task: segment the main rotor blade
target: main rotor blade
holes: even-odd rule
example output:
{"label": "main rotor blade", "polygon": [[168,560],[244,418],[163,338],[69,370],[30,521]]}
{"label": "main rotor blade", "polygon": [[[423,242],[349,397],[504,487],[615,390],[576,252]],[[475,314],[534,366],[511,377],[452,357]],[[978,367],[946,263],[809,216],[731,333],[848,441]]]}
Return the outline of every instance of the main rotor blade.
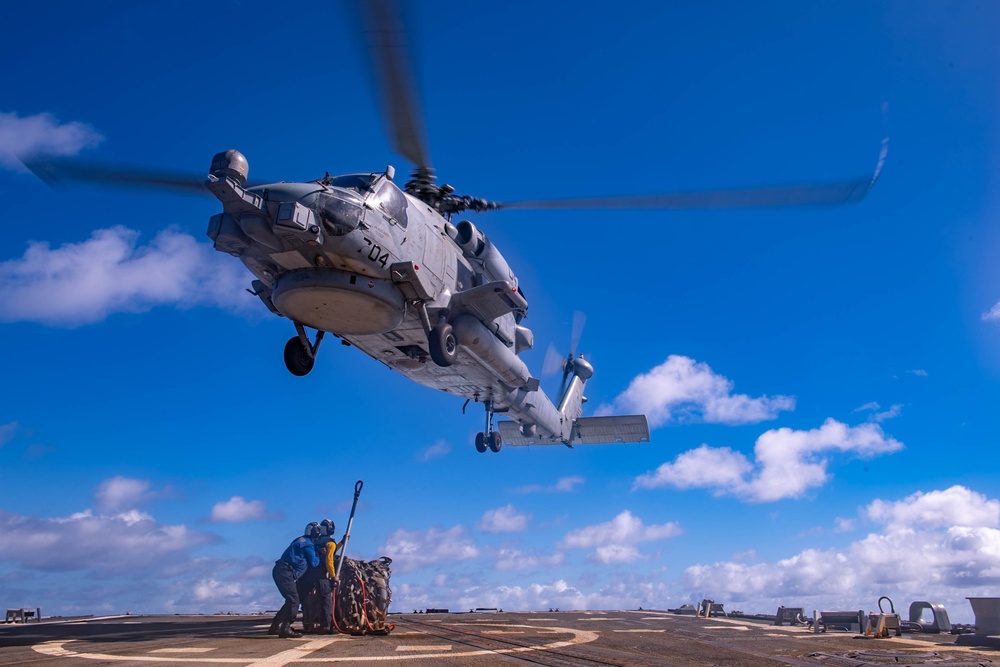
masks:
{"label": "main rotor blade", "polygon": [[164,170],[156,170],[136,166],[95,162],[71,158],[36,155],[20,157],[22,163],[44,182],[54,187],[69,181],[76,181],[116,185],[128,187],[144,187],[189,192],[206,193],[204,173],[198,174]]}
{"label": "main rotor blade", "polygon": [[857,202],[865,198],[877,182],[886,159],[889,139],[883,138],[876,166],[872,175],[838,183],[809,183],[784,186],[668,193],[643,195],[577,198],[508,202],[497,202],[492,205],[498,209],[708,209],[763,208],[803,206],[828,206]]}
{"label": "main rotor blade", "polygon": [[822,185],[809,184],[762,188],[685,192],[624,196],[575,198],[498,203],[496,208],[503,209],[718,209],[837,205],[859,201],[867,195],[874,183],[871,177],[842,183]]}
{"label": "main rotor blade", "polygon": [[399,4],[396,0],[359,0],[356,4],[361,12],[364,31],[369,53],[378,81],[384,118],[392,136],[394,148],[417,167],[430,168],[420,104],[411,67],[412,62]]}

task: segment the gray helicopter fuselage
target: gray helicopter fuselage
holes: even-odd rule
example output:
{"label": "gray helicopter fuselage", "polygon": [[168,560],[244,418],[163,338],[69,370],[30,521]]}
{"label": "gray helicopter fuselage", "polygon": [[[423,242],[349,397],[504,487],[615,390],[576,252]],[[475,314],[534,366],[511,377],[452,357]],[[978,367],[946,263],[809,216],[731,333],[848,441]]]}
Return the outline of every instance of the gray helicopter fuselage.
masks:
{"label": "gray helicopter fuselage", "polygon": [[[421,385],[483,403],[521,423],[523,433],[565,440],[579,411],[568,416],[554,406],[517,355],[533,345],[532,333],[520,324],[528,307],[514,274],[498,250],[467,220],[454,225],[428,204],[400,190],[388,173],[336,177],[309,183],[280,183],[244,188],[237,181],[220,174],[210,176],[206,186],[223,202],[224,212],[212,217],[208,233],[219,250],[237,256],[255,276],[254,291],[271,311],[303,325],[331,333]],[[451,365],[440,366],[429,357],[428,333],[431,326],[446,321],[453,326],[460,350]]]}

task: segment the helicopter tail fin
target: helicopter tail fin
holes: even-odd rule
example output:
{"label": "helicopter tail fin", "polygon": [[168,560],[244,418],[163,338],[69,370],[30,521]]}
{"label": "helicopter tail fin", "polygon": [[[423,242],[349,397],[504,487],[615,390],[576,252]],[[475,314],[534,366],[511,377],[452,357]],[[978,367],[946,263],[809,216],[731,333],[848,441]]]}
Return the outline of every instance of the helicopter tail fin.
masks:
{"label": "helicopter tail fin", "polygon": [[559,412],[567,422],[573,423],[582,416],[582,406],[586,399],[583,394],[584,388],[587,381],[593,374],[593,368],[582,356],[566,361],[565,366],[566,372],[569,377],[569,382],[565,386],[558,408]]}

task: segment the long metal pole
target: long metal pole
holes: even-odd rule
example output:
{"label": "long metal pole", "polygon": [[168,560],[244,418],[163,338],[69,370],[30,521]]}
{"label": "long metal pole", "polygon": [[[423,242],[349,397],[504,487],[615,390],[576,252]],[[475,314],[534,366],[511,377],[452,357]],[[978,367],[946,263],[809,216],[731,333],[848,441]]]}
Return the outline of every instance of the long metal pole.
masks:
{"label": "long metal pole", "polygon": [[355,486],[355,490],[352,508],[341,548],[341,554],[336,569],[336,575],[339,579],[341,573],[346,551],[347,544],[350,538],[351,530],[356,509],[360,494],[363,487],[363,480],[358,480]]}

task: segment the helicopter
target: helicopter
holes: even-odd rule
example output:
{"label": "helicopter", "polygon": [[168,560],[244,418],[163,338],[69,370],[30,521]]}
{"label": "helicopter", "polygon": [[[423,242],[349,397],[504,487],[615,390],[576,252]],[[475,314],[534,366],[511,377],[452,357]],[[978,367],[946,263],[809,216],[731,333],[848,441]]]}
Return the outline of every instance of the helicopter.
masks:
{"label": "helicopter", "polygon": [[631,196],[500,202],[459,194],[448,184],[439,184],[430,161],[398,6],[394,0],[357,2],[358,31],[365,36],[394,150],[414,166],[409,178],[400,186],[395,168],[319,178],[310,182],[250,182],[248,159],[235,149],[213,155],[206,178],[42,156],[23,156],[22,161],[43,180],[52,184],[67,180],[209,191],[223,208],[209,219],[207,233],[217,251],[236,257],[253,275],[249,290],[272,314],[289,319],[296,333],[284,344],[284,363],[291,374],[303,377],[312,371],[323,340],[328,333],[419,384],[481,404],[486,411],[485,426],[475,437],[475,450],[498,452],[505,446],[602,444],[648,442],[651,434],[645,415],[583,416],[584,390],[595,368],[576,351],[577,331],[568,354],[544,365],[563,375],[556,402],[547,395],[520,355],[534,347],[534,334],[525,324],[529,302],[513,269],[480,227],[460,214],[522,209],[648,208],[735,208],[839,204],[860,201],[873,187],[885,158],[885,143],[874,175],[839,183]]}

